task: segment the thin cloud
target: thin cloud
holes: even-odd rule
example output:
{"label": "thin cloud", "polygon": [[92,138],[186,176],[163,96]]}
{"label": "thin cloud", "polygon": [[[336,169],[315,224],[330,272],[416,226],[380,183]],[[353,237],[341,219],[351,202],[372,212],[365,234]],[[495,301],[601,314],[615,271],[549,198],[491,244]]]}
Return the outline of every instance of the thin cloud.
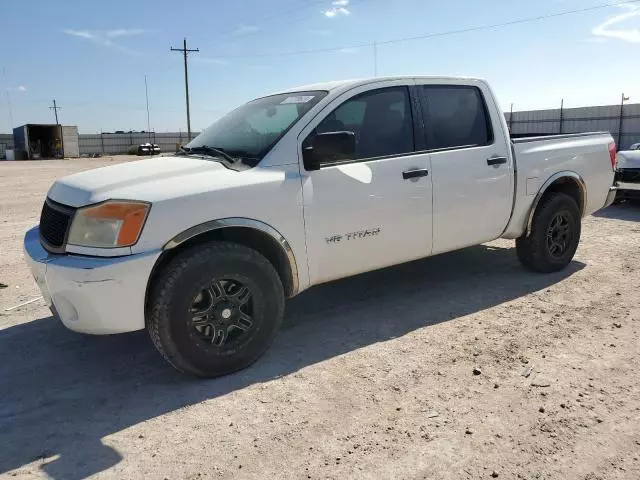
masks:
{"label": "thin cloud", "polygon": [[351,11],[347,8],[350,0],[334,0],[332,3],[332,7],[322,12],[325,17],[329,18],[333,18],[339,15],[350,15]]}
{"label": "thin cloud", "polygon": [[143,34],[147,32],[147,30],[138,28],[126,29],[118,29],[110,30],[106,32],[106,36],[111,38],[118,37],[130,36],[139,35]]}
{"label": "thin cloud", "polygon": [[27,91],[27,87],[23,85],[19,85],[17,88],[17,90],[21,92],[25,92]]}
{"label": "thin cloud", "polygon": [[354,54],[359,52],[360,50],[359,48],[349,47],[345,48],[343,48],[337,51],[340,53],[345,54]]}
{"label": "thin cloud", "polygon": [[587,43],[598,44],[602,44],[607,43],[607,39],[603,37],[590,37],[583,40],[583,42]]}
{"label": "thin cloud", "polygon": [[612,38],[633,43],[640,43],[640,28],[630,29],[611,28],[623,22],[636,17],[640,17],[640,9],[637,5],[624,4],[619,7],[631,10],[625,13],[619,14],[608,19],[593,29],[592,34],[597,37],[601,37]]}
{"label": "thin cloud", "polygon": [[67,29],[63,30],[63,32],[69,35],[87,39],[93,39],[97,38],[90,32],[85,30],[76,30]]}
{"label": "thin cloud", "polygon": [[234,35],[244,35],[257,32],[259,29],[257,26],[251,25],[242,24],[237,27],[233,32]]}
{"label": "thin cloud", "polygon": [[88,30],[80,30],[66,29],[62,31],[68,35],[84,39],[96,44],[123,52],[132,55],[140,55],[140,52],[114,42],[111,38],[116,38],[142,34],[147,32],[147,30],[141,29],[115,29],[106,31]]}

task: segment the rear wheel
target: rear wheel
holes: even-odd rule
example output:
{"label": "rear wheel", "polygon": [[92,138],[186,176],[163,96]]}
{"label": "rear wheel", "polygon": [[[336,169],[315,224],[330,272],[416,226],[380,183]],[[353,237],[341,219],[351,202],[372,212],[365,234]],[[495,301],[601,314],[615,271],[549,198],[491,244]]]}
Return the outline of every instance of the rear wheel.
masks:
{"label": "rear wheel", "polygon": [[545,196],[539,205],[534,215],[530,235],[522,237],[516,240],[516,247],[519,260],[525,266],[533,271],[545,273],[563,270],[572,260],[579,243],[581,231],[580,212],[577,204],[573,198],[566,194],[557,192]]}
{"label": "rear wheel", "polygon": [[180,254],[165,267],[153,286],[147,310],[147,328],[156,347],[166,360],[178,370],[205,377],[214,377],[230,373],[249,366],[265,352],[280,326],[284,309],[284,291],[279,276],[269,261],[256,251],[238,244],[222,242],[215,242],[190,249]]}

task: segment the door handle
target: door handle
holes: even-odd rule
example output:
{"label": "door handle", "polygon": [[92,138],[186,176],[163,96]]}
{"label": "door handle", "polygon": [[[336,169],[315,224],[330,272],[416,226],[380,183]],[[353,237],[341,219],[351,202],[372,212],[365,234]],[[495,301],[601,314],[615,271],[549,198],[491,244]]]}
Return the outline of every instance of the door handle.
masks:
{"label": "door handle", "polygon": [[428,176],[428,170],[426,169],[412,169],[414,170],[410,170],[404,171],[402,174],[404,180],[409,179],[423,177]]}
{"label": "door handle", "polygon": [[488,159],[487,160],[487,164],[490,166],[494,166],[507,163],[507,158],[505,157],[495,156],[497,157],[492,157]]}

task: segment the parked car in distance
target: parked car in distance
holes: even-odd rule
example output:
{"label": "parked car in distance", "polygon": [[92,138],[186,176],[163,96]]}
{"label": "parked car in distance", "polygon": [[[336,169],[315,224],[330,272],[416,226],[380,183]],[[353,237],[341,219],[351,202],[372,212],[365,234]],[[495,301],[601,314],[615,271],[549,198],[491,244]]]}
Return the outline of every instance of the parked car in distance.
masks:
{"label": "parked car in distance", "polygon": [[529,270],[545,273],[559,271],[569,265],[579,244],[582,218],[612,203],[615,197],[614,175],[616,146],[609,132],[511,139],[504,116],[489,85],[484,80],[446,77],[390,77],[309,85],[253,100],[220,119],[174,155],[111,166],[57,179],[47,194],[39,225],[25,233],[25,257],[44,296],[67,328],[84,333],[109,334],[147,329],[155,346],[170,364],[184,372],[211,378],[245,368],[266,352],[282,321],[286,300],[318,284],[502,238],[514,239],[519,260]]}
{"label": "parked car in distance", "polygon": [[630,146],[629,150],[640,150],[640,143],[635,143]]}
{"label": "parked car in distance", "polygon": [[619,151],[617,155],[617,161],[616,178],[618,189],[616,197],[616,201],[620,201],[628,199],[640,200],[640,150],[636,149],[624,151]]}
{"label": "parked car in distance", "polygon": [[137,151],[137,155],[156,155],[162,152],[161,151],[161,150],[159,146],[160,145],[148,143],[144,143],[144,144],[139,145]]}

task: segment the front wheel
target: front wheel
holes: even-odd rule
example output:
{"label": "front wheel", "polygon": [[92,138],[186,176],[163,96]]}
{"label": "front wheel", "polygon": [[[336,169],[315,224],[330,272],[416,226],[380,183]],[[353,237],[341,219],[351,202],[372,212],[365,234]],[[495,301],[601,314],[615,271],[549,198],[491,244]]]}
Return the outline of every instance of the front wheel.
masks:
{"label": "front wheel", "polygon": [[557,192],[544,197],[536,210],[533,220],[530,234],[516,239],[516,246],[518,258],[522,264],[533,271],[545,273],[554,272],[564,269],[572,260],[579,244],[581,232],[581,220],[579,208],[575,200],[567,194]]}
{"label": "front wheel", "polygon": [[281,323],[284,309],[284,291],[280,278],[271,263],[256,251],[235,243],[213,242],[189,249],[177,255],[162,271],[153,285],[147,310],[147,329],[157,349],[170,364],[180,371],[204,377],[216,377],[245,368],[257,360],[268,348]]}

